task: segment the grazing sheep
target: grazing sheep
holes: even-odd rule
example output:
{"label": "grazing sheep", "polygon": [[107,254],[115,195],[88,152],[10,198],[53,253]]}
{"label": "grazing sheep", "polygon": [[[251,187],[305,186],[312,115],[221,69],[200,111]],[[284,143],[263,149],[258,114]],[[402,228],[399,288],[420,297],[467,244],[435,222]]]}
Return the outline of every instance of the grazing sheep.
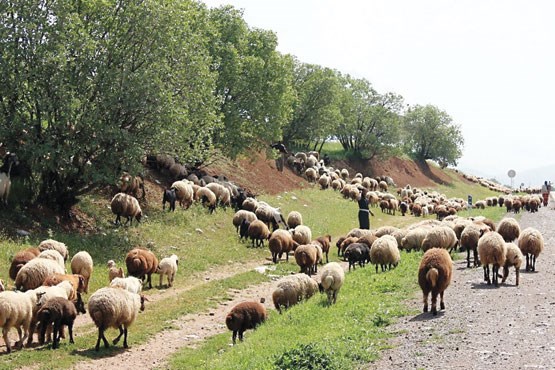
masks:
{"label": "grazing sheep", "polygon": [[244,210],[250,211],[254,213],[258,207],[258,201],[255,199],[251,197],[248,197],[242,202],[241,207]]}
{"label": "grazing sheep", "polygon": [[465,227],[461,234],[460,243],[462,249],[467,251],[467,268],[471,267],[470,266],[470,252],[473,251],[473,263],[474,267],[480,266],[480,262],[478,258],[478,254],[477,249],[479,238],[486,232],[490,229],[486,226],[480,227],[480,225],[473,223]]}
{"label": "grazing sheep", "polygon": [[213,191],[206,187],[199,187],[196,192],[195,195],[196,199],[197,199],[202,203],[205,208],[206,206],[211,214],[215,211],[217,203],[217,198]]}
{"label": "grazing sheep", "polygon": [[383,273],[387,267],[392,268],[392,266],[397,266],[400,260],[400,253],[398,248],[397,241],[393,236],[389,235],[384,235],[376,240],[373,244],[370,253],[370,259],[372,263],[376,265],[376,273],[378,273],[378,265],[380,265]]}
{"label": "grazing sheep", "polygon": [[403,250],[409,251],[413,250],[417,251],[421,249],[422,245],[422,242],[425,238],[427,234],[430,229],[429,227],[418,227],[408,231],[404,238],[402,238],[401,246]]}
{"label": "grazing sheep", "polygon": [[7,354],[11,352],[11,346],[8,338],[8,334],[11,328],[17,328],[19,339],[15,347],[22,348],[24,340],[28,338],[29,334],[33,307],[36,303],[36,296],[32,292],[25,293],[10,291],[0,292],[0,325],[3,329],[3,337],[6,347]]}
{"label": "grazing sheep", "polygon": [[296,211],[292,211],[288,214],[287,218],[287,222],[286,222],[289,229],[293,229],[298,226],[303,224],[302,216],[300,212]]}
{"label": "grazing sheep", "polygon": [[312,238],[312,234],[311,230],[308,226],[304,225],[299,225],[294,228],[291,233],[292,233],[293,240],[302,245],[311,243]]}
{"label": "grazing sheep", "polygon": [[328,189],[330,185],[331,181],[331,178],[327,175],[325,174],[319,177],[318,182],[322,190]]}
{"label": "grazing sheep", "polygon": [[497,231],[503,238],[507,243],[511,242],[519,238],[520,232],[520,227],[517,221],[513,218],[503,218],[499,223],[497,227]]}
{"label": "grazing sheep", "polygon": [[206,185],[206,188],[210,189],[214,194],[216,197],[216,203],[219,203],[221,206],[226,207],[231,205],[231,195],[229,189],[228,189],[224,186],[218,183],[214,182],[213,182]]}
{"label": "grazing sheep", "polygon": [[355,228],[351,230],[350,231],[346,236],[347,237],[355,237],[359,238],[365,236],[365,235],[374,234],[374,231],[366,229]]}
{"label": "grazing sheep", "polygon": [[142,282],[139,278],[132,276],[125,277],[127,278],[115,277],[110,283],[110,287],[115,287],[121,288],[128,291],[132,293],[139,294],[142,292]]}
{"label": "grazing sheep", "polygon": [[[128,173],[124,172],[120,178],[119,192],[128,194],[138,199],[144,199],[146,194],[144,184],[144,179],[140,176],[132,176]],[[139,197],[139,190],[143,191],[141,197]]]}
{"label": "grazing sheep", "polygon": [[267,314],[266,309],[262,303],[256,302],[241,302],[233,307],[226,317],[226,327],[233,332],[232,337],[232,341],[235,346],[236,343],[237,333],[240,341],[243,341],[243,332],[249,329],[254,329],[261,324],[267,319]]}
{"label": "grazing sheep", "polygon": [[163,276],[166,275],[168,282],[168,287],[172,287],[178,267],[179,260],[177,255],[173,254],[169,257],[166,257],[161,260],[158,265],[156,272],[160,274],[160,281],[159,286],[162,287]]}
{"label": "grazing sheep", "polygon": [[503,274],[502,283],[505,282],[509,274],[509,269],[512,265],[515,267],[516,279],[516,286],[520,285],[519,284],[519,271],[523,261],[524,257],[521,251],[517,245],[513,243],[506,243],[507,252],[506,259],[505,263],[503,267]]}
{"label": "grazing sheep", "polygon": [[235,227],[237,232],[239,232],[239,229],[243,220],[247,220],[247,221],[251,222],[257,219],[257,217],[254,212],[249,211],[245,210],[238,210],[234,215],[232,221],[232,222]]}
{"label": "grazing sheep", "polygon": [[114,260],[110,260],[107,262],[108,272],[109,282],[110,282],[116,277],[124,278],[125,277],[124,272],[122,267],[118,268]]}
{"label": "grazing sheep", "polygon": [[247,233],[252,242],[252,247],[255,247],[255,240],[256,242],[256,247],[264,246],[264,241],[270,238],[271,233],[268,227],[265,223],[260,220],[254,220],[249,224]]}
{"label": "grazing sheep", "polygon": [[112,213],[116,214],[116,218],[114,222],[116,225],[121,224],[121,215],[127,218],[125,225],[129,222],[132,226],[133,218],[135,218],[139,224],[142,217],[142,211],[137,199],[130,195],[123,193],[117,193],[113,198],[111,202],[111,207]]}
{"label": "grazing sheep", "polygon": [[41,252],[37,258],[39,258],[48,259],[56,262],[57,263],[65,270],[65,265],[64,260],[61,254],[55,250],[45,250]]}
{"label": "grazing sheep", "polygon": [[239,228],[239,234],[241,242],[244,239],[248,239],[248,229],[250,226],[251,222],[245,219],[243,219],[241,224]]}
{"label": "grazing sheep", "polygon": [[336,303],[338,293],[344,282],[345,276],[343,268],[336,262],[332,262],[327,264],[322,268],[321,275],[321,282],[319,285],[320,292],[326,292],[328,300],[329,305]]}
{"label": "grazing sheep", "polygon": [[309,299],[311,297],[319,290],[318,285],[315,280],[306,275],[301,273],[287,276],[284,277],[279,280],[276,288],[272,294],[272,299],[275,307],[281,315],[283,308],[287,309],[303,300]]}
{"label": "grazing sheep", "polygon": [[296,262],[301,268],[300,272],[305,273],[309,276],[311,276],[318,261],[318,252],[315,246],[311,244],[307,244],[303,245],[299,245],[295,250],[294,255]]}
{"label": "grazing sheep", "polygon": [[88,305],[89,314],[99,330],[95,350],[99,352],[100,342],[102,338],[106,349],[109,345],[104,333],[106,329],[111,327],[119,329],[120,333],[113,341],[114,346],[119,341],[122,335],[124,336],[123,348],[128,348],[127,340],[128,328],[134,321],[139,311],[144,311],[145,297],[119,288],[106,287],[98,290],[92,294],[89,300]]}
{"label": "grazing sheep", "polygon": [[477,248],[478,250],[479,257],[484,269],[484,280],[491,286],[490,271],[489,265],[492,265],[492,276],[494,285],[498,286],[499,267],[505,264],[507,249],[502,236],[497,232],[487,232],[479,239]]}
{"label": "grazing sheep", "polygon": [[58,251],[65,261],[67,260],[69,255],[67,246],[63,243],[52,239],[49,239],[42,241],[37,248],[41,252],[45,251],[46,250],[54,250]]}
{"label": "grazing sheep", "polygon": [[344,258],[348,261],[349,265],[349,272],[353,267],[353,271],[356,267],[357,261],[360,267],[365,267],[366,263],[370,262],[370,248],[365,244],[356,242],[351,244],[346,247],[343,254]]}
{"label": "grazing sheep", "polygon": [[317,244],[321,247],[323,255],[324,253],[326,257],[326,263],[329,263],[329,258],[328,256],[332,239],[330,235],[326,235],[317,238],[310,243],[315,244]]}
{"label": "grazing sheep", "polygon": [[40,254],[39,248],[27,248],[27,249],[17,252],[14,256],[11,263],[9,270],[9,277],[14,281],[19,271],[26,263],[35,258]]}
{"label": "grazing sheep", "polygon": [[30,261],[21,268],[18,273],[15,280],[15,285],[17,290],[24,291],[34,289],[41,286],[47,277],[56,273],[63,274],[65,273],[64,268],[59,265],[60,264],[50,259],[36,258]]}
{"label": "grazing sheep", "polygon": [[418,277],[419,284],[423,292],[423,301],[424,305],[423,312],[428,312],[428,296],[431,291],[432,295],[431,302],[432,304],[432,314],[437,316],[437,295],[440,294],[440,309],[445,309],[444,298],[444,292],[451,282],[452,270],[452,261],[450,256],[446,249],[440,248],[431,248],[425,252],[421,260],[419,268]]}
{"label": "grazing sheep", "polygon": [[441,227],[436,227],[428,231],[425,238],[422,241],[421,248],[424,252],[431,248],[443,248],[451,251],[457,246],[458,242],[456,235],[454,231],[451,227],[447,226],[439,226]]}
{"label": "grazing sheep", "polygon": [[318,173],[314,168],[310,167],[305,170],[305,176],[308,182],[313,183],[314,183],[317,181],[318,177]]}
{"label": "grazing sheep", "polygon": [[[78,313],[78,311],[75,303],[62,297],[55,297],[48,300],[37,312],[37,318],[41,325],[39,343],[44,343],[45,336],[47,328],[53,323],[53,341],[52,348],[55,349],[59,347],[59,342],[62,335],[64,325],[67,325],[70,338],[70,343],[74,344],[73,335],[73,325]],[[81,313],[86,313],[83,306]]]}
{"label": "grazing sheep", "polygon": [[526,271],[535,271],[535,266],[536,260],[539,255],[544,249],[544,242],[542,234],[536,229],[531,227],[528,227],[523,230],[518,241],[518,245],[524,256],[526,256]]}
{"label": "grazing sheep", "polygon": [[163,194],[163,198],[162,202],[163,206],[163,210],[165,210],[166,202],[170,203],[169,204],[169,211],[171,212],[175,211],[175,205],[177,197],[176,196],[176,191],[173,187],[169,189],[165,189]]}
{"label": "grazing sheep", "polygon": [[75,300],[77,297],[77,293],[81,293],[85,292],[85,279],[82,275],[78,274],[53,274],[46,278],[43,283],[43,286],[55,286],[59,284],[63,281],[68,281],[71,283],[73,290],[72,294],[67,298],[70,300]]}
{"label": "grazing sheep", "polygon": [[74,255],[71,261],[71,269],[73,274],[79,274],[83,276],[85,280],[85,287],[84,292],[88,293],[89,280],[92,275],[93,271],[93,260],[89,253],[85,251],[80,251]]}
{"label": "grazing sheep", "polygon": [[278,229],[273,232],[270,237],[269,242],[269,248],[272,256],[272,260],[274,263],[278,263],[278,261],[282,256],[285,252],[286,260],[288,262],[288,256],[290,251],[295,250],[299,244],[293,240],[290,232],[286,230]]}
{"label": "grazing sheep", "polygon": [[175,198],[179,203],[182,208],[188,209],[193,202],[194,196],[194,190],[192,184],[188,182],[188,180],[185,181],[181,180],[180,181],[176,181],[171,185],[170,190],[174,189]]}
{"label": "grazing sheep", "polygon": [[350,245],[357,242],[361,238],[357,237],[348,237],[338,240],[337,244],[339,244],[338,248],[338,256],[343,256],[345,260],[345,254],[344,254],[349,245]]}
{"label": "grazing sheep", "polygon": [[259,202],[259,205],[256,210],[255,214],[257,218],[265,223],[274,230],[278,229],[280,222],[286,229],[287,227],[286,222],[279,208],[274,208],[263,202]]}
{"label": "grazing sheep", "polygon": [[144,281],[146,276],[150,288],[152,288],[151,277],[152,274],[155,273],[158,265],[158,260],[154,254],[150,251],[146,249],[140,248],[135,248],[127,253],[125,260],[126,266],[128,271],[128,275],[137,277]]}

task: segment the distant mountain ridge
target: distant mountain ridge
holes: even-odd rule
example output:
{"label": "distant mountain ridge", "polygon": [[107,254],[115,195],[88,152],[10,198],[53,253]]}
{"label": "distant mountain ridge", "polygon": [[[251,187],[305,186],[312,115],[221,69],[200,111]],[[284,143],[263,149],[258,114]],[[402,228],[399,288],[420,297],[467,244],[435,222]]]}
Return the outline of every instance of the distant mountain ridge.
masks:
{"label": "distant mountain ridge", "polygon": [[[546,180],[555,183],[555,164],[548,165],[524,170],[515,169],[516,175],[513,181],[514,187],[519,187],[522,183],[526,187],[539,187]],[[462,167],[457,168],[464,173],[470,174],[488,179],[494,179],[505,185],[511,185],[511,179],[507,176],[507,171],[502,173],[488,174],[482,171],[474,169]]]}

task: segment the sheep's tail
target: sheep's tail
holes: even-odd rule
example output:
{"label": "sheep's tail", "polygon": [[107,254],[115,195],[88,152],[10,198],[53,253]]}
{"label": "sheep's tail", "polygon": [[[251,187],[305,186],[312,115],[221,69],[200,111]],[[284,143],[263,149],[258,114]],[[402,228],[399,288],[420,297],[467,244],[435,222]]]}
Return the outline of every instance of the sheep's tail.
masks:
{"label": "sheep's tail", "polygon": [[321,282],[322,285],[325,290],[329,289],[333,285],[334,281],[334,280],[333,276],[326,276]]}
{"label": "sheep's tail", "polygon": [[430,284],[432,288],[435,288],[435,285],[436,287],[439,276],[439,271],[435,268],[431,268],[426,274],[426,279]]}

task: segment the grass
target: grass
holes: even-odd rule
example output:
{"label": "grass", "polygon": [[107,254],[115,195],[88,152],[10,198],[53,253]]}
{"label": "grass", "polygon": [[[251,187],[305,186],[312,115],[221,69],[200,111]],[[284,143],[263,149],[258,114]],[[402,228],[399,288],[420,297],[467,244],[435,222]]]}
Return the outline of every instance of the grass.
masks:
{"label": "grass", "polygon": [[[203,312],[228,297],[228,289],[241,289],[249,285],[267,281],[268,277],[255,272],[246,272],[242,265],[250,261],[266,262],[271,258],[267,248],[250,248],[244,243],[239,242],[231,221],[234,212],[221,210],[211,215],[199,205],[185,211],[179,210],[174,213],[163,212],[158,204],[145,210],[148,216],[140,226],[115,228],[111,223],[113,216],[108,207],[108,201],[98,196],[86,196],[80,203],[81,210],[89,216],[100,232],[92,234],[70,234],[48,229],[52,225],[45,221],[41,226],[45,232],[16,240],[0,237],[0,276],[6,277],[12,256],[19,250],[36,245],[44,238],[51,237],[67,244],[72,255],[81,250],[88,250],[96,263],[90,286],[91,292],[107,284],[106,261],[113,258],[121,267],[127,251],[136,245],[149,246],[159,257],[175,253],[181,258],[174,289],[181,291],[178,295],[151,303],[130,331],[130,346],[136,346],[145,342],[157,333],[172,326],[172,321],[188,313]],[[404,254],[399,268],[389,272],[377,274],[371,268],[359,269],[347,275],[348,282],[342,290],[337,305],[326,308],[324,296],[319,296],[290,310],[282,316],[271,312],[269,322],[256,331],[247,333],[245,342],[233,348],[229,347],[230,333],[218,335],[206,341],[197,349],[183,349],[170,360],[174,368],[269,368],[278,357],[289,359],[297,358],[306,344],[330,354],[330,363],[339,368],[351,368],[356,364],[372,361],[386,345],[387,334],[385,328],[399,316],[408,314],[403,301],[417,290],[414,276],[419,258],[419,254]],[[280,207],[285,216],[291,210],[301,211],[305,224],[310,225],[314,237],[328,233],[335,239],[358,225],[357,217],[358,207],[356,203],[342,199],[337,192],[319,190],[316,186],[261,199]],[[34,367],[47,368],[69,368],[79,361],[100,357],[109,357],[121,351],[121,346],[97,353],[93,350],[96,340],[96,330],[91,326],[76,328],[76,345],[62,344],[60,349],[53,351],[42,349],[16,351],[5,356],[0,368]],[[385,225],[405,226],[419,220],[411,216],[391,216],[376,210],[376,216],[371,218],[372,229]],[[476,186],[469,187],[460,181],[454,181],[453,185],[440,191],[463,197],[471,191],[475,194],[496,195]],[[495,207],[481,211],[473,210],[462,212],[462,216],[482,214],[497,221],[505,213],[503,208]],[[202,273],[210,270],[217,271],[228,269],[230,278],[205,282]],[[287,274],[298,269],[292,258],[289,263],[280,263],[274,274]],[[330,260],[337,260],[336,250],[330,252]],[[14,215],[15,220],[25,221],[23,215]],[[146,291],[147,295],[159,292],[156,288]],[[115,331],[107,335],[114,338]]]}

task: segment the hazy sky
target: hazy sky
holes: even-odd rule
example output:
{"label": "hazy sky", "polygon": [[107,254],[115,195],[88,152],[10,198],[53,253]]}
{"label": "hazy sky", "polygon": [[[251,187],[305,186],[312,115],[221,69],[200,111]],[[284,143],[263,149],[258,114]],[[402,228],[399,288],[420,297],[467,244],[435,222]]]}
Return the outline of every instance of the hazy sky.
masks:
{"label": "hazy sky", "polygon": [[480,171],[479,175],[494,176],[504,182],[508,181],[507,170],[514,169],[518,174],[530,169],[555,164],[555,126],[553,120],[555,104],[555,1],[470,0],[466,1],[364,0],[277,0],[273,1],[253,0],[206,0],[206,4],[211,7],[227,3],[244,10],[244,18],[250,26],[272,30],[278,35],[280,52],[293,54],[304,62],[330,67],[359,78],[367,78],[381,94],[390,91],[403,95],[407,104],[433,104],[446,111],[461,128],[465,139],[464,154],[459,163],[460,169]]}

